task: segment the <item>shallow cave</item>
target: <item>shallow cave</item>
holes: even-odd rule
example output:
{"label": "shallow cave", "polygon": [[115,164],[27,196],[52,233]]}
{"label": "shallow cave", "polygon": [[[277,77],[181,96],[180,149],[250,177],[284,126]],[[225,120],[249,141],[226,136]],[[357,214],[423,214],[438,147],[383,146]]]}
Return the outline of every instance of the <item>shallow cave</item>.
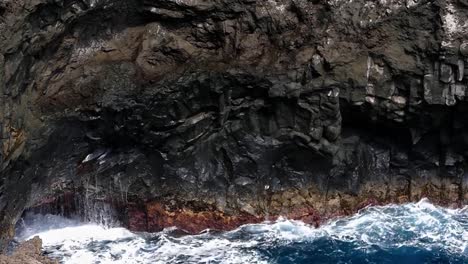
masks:
{"label": "shallow cave", "polygon": [[[0,249],[14,236],[14,228],[21,217],[29,213],[47,213],[81,217],[86,221],[102,221],[104,213],[133,231],[157,231],[175,225],[192,234],[208,228],[225,230],[282,216],[316,225],[337,217],[350,214],[368,205],[414,202],[426,197],[436,204],[454,207],[464,206],[468,198],[466,163],[468,145],[465,96],[467,72],[466,29],[460,24],[460,32],[448,32],[443,18],[450,9],[449,3],[426,1],[409,6],[399,4],[370,8],[366,1],[265,1],[165,1],[79,0],[39,1],[12,1],[0,6],[0,147]],[[457,21],[466,21],[466,7],[456,4]]]}

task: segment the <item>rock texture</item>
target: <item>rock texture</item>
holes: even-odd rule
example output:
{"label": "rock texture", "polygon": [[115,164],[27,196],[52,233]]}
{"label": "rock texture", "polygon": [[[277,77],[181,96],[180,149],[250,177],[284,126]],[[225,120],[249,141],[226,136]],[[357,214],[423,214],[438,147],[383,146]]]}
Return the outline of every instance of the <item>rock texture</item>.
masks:
{"label": "rock texture", "polygon": [[58,264],[58,262],[50,259],[42,255],[42,240],[38,237],[34,237],[34,238],[21,244],[16,248],[14,253],[10,255],[0,255],[0,264]]}
{"label": "rock texture", "polygon": [[350,213],[368,204],[413,201],[426,197],[443,206],[461,206],[468,202],[468,129],[466,92],[468,80],[468,5],[464,0],[164,0],[6,0],[0,3],[0,120],[0,170],[0,242],[12,237],[15,223],[26,209],[68,214],[78,213],[89,219],[99,220],[109,210],[123,223],[133,229],[155,231],[173,224],[194,233],[206,228],[225,229],[282,215],[317,224],[328,218]]}

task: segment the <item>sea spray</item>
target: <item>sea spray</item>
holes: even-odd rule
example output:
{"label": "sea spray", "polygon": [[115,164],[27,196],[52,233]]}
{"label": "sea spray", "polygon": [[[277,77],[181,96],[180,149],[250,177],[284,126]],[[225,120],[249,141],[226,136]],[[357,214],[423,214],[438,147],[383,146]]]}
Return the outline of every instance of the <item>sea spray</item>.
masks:
{"label": "sea spray", "polygon": [[393,263],[397,261],[401,263],[468,263],[468,207],[461,209],[446,209],[434,206],[426,200],[417,203],[402,205],[391,205],[365,208],[355,215],[332,221],[319,228],[309,226],[301,222],[279,219],[274,222],[246,225],[230,232],[220,232],[208,230],[197,235],[181,235],[182,231],[175,228],[171,228],[158,233],[134,233],[122,228],[106,228],[93,224],[84,224],[77,221],[54,216],[35,216],[25,220],[28,228],[20,230],[18,239],[24,240],[38,234],[43,240],[45,251],[49,256],[59,259],[64,263],[191,263]]}

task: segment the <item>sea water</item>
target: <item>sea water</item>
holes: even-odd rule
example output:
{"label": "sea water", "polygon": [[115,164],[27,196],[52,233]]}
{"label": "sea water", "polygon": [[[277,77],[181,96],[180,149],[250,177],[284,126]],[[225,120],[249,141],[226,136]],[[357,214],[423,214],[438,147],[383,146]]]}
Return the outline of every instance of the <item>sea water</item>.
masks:
{"label": "sea water", "polygon": [[176,228],[170,228],[158,233],[135,233],[122,228],[106,228],[100,225],[81,222],[50,215],[30,215],[25,218],[17,239],[23,241],[38,235],[42,239],[45,254],[64,263],[74,264],[137,263],[204,263],[208,264],[221,263],[380,263],[468,263],[468,207],[460,209],[447,209],[434,206],[425,199],[417,203],[370,207],[364,209],[352,216],[335,220],[316,228],[297,221],[282,219],[272,222],[244,225],[233,231],[223,232],[208,230],[196,235],[188,235]]}

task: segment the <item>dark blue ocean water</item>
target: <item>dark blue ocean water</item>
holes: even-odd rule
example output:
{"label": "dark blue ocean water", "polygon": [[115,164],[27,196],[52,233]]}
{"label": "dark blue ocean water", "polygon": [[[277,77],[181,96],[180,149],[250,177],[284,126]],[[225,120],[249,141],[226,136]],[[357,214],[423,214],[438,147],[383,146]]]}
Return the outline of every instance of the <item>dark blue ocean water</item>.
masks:
{"label": "dark blue ocean water", "polygon": [[299,222],[282,219],[275,222],[242,226],[236,230],[228,232],[207,231],[198,235],[181,235],[181,231],[174,228],[153,234],[142,233],[136,234],[122,228],[106,228],[91,224],[84,224],[54,216],[30,216],[18,238],[24,239],[38,234],[43,239],[46,252],[64,263],[76,264],[99,263],[208,263],[368,263],[468,263],[468,207],[456,210],[439,208],[424,200],[418,203],[396,206],[370,207],[363,210],[356,215],[331,222],[317,229]]}

